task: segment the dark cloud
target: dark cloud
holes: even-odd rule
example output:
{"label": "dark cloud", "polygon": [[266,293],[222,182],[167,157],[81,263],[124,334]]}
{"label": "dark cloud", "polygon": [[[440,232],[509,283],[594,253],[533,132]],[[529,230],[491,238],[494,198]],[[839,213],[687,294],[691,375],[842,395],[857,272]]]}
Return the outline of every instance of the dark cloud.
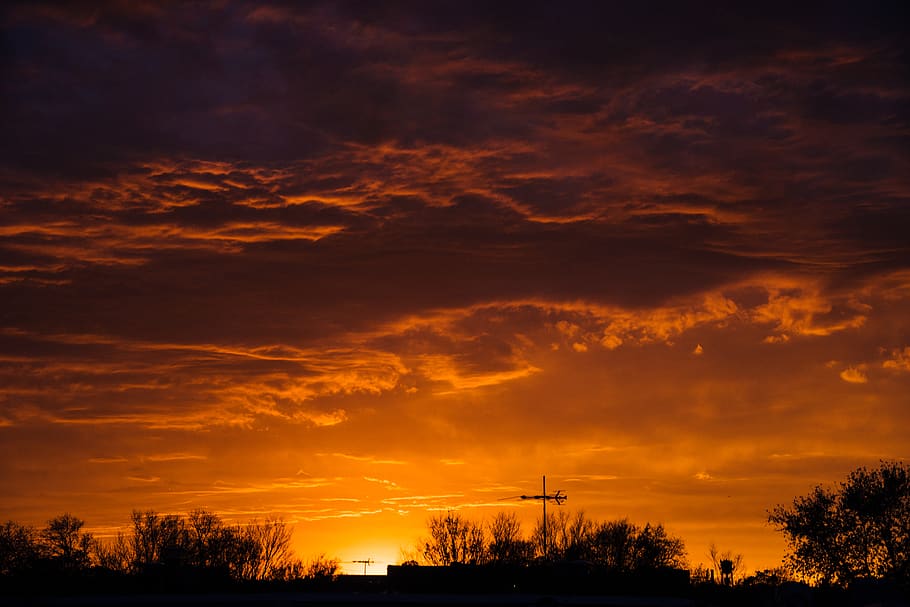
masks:
{"label": "dark cloud", "polygon": [[[17,6],[8,15],[4,41],[12,50],[5,120],[5,175],[35,175],[10,179],[15,203],[3,209],[10,223],[21,226],[4,241],[16,279],[40,267],[64,284],[9,283],[6,318],[38,325],[51,313],[45,302],[66,299],[68,316],[86,331],[97,326],[147,337],[176,326],[209,336],[285,328],[270,319],[296,311],[313,322],[291,334],[313,336],[425,309],[527,297],[578,298],[645,306],[722,285],[744,274],[787,267],[795,255],[763,252],[765,237],[781,238],[792,221],[827,245],[861,247],[867,240],[853,228],[876,223],[884,240],[875,252],[882,269],[900,266],[905,254],[886,227],[902,224],[887,207],[861,223],[837,220],[855,199],[880,195],[883,182],[895,201],[906,195],[905,158],[868,144],[869,134],[901,114],[907,92],[888,49],[896,29],[878,14],[839,7],[818,18],[813,11],[789,13],[785,19],[703,7],[572,5],[473,6],[440,3],[431,11],[396,2],[383,8],[347,5],[180,8],[179,14],[157,4],[134,12],[117,4],[93,10]],[[805,120],[831,125],[833,132],[806,127]],[[818,254],[807,243],[796,255],[808,259]],[[496,141],[504,153],[484,153]]]}

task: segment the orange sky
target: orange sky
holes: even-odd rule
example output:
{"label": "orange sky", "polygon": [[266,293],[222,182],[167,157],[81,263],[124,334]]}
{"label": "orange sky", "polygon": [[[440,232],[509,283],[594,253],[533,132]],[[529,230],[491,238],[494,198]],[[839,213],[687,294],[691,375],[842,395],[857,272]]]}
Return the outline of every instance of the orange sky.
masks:
{"label": "orange sky", "polygon": [[477,520],[514,507],[529,534],[540,504],[497,500],[538,490],[541,474],[570,497],[565,507],[599,518],[659,523],[685,540],[692,564],[706,561],[709,544],[743,553],[748,569],[776,566],[784,554],[784,540],[765,523],[767,509],[881,459],[910,459],[910,221],[909,92],[898,22],[886,6],[776,15],[646,9],[612,5],[417,3],[208,4],[102,3],[89,9],[31,2],[4,13],[0,139],[0,517],[34,525],[69,510],[100,535],[126,525],[133,508],[183,513],[208,507],[233,522],[278,515],[295,524],[298,553],[378,561],[369,571],[381,572],[415,544],[432,512],[456,508]]}

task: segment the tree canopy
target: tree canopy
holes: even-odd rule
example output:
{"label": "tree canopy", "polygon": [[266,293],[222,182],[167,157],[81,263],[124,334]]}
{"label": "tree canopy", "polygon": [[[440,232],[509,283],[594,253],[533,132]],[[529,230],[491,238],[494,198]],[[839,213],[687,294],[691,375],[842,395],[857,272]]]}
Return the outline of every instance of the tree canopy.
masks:
{"label": "tree canopy", "polygon": [[769,512],[769,521],[787,536],[789,550],[785,563],[794,573],[819,582],[846,586],[859,579],[868,578],[891,579],[906,583],[910,577],[910,467],[898,462],[882,462],[877,469],[857,468],[835,488],[817,487],[806,496],[797,497],[791,506],[779,505]]}

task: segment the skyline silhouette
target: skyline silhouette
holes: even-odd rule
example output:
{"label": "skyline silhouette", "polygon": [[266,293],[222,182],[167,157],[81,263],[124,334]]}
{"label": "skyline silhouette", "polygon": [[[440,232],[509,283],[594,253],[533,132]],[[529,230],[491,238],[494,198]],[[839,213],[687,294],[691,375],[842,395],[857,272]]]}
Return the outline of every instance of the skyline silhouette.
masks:
{"label": "skyline silhouette", "polygon": [[[780,567],[748,573],[743,554],[710,545],[707,564],[691,557],[683,539],[670,534],[662,524],[636,524],[627,518],[603,522],[586,515],[583,510],[545,513],[548,500],[562,506],[566,498],[562,491],[547,494],[544,476],[542,495],[516,497],[541,501],[544,510],[529,535],[524,532],[516,512],[499,511],[489,520],[474,520],[450,509],[427,518],[425,535],[415,540],[413,550],[388,567],[388,581],[362,579],[364,590],[424,592],[554,592],[613,595],[628,591],[689,596],[716,587],[739,588],[749,594],[777,594],[795,586],[808,593],[811,585],[820,596],[834,589],[864,596],[906,593],[910,579],[910,540],[905,533],[910,509],[910,468],[902,462],[882,461],[877,468],[858,467],[835,487],[816,486],[810,493],[768,509],[768,522],[787,538],[787,554]],[[258,589],[351,591],[351,585],[334,586],[342,561],[323,552],[306,563],[292,550],[293,529],[279,517],[230,526],[214,512],[198,509],[184,515],[132,510],[129,527],[112,538],[98,538],[83,530],[86,522],[69,513],[54,517],[40,530],[11,520],[0,526],[0,594],[30,593],[46,582],[58,592],[131,592],[196,590]],[[362,566],[366,577],[373,558],[347,561]],[[731,604],[740,595],[725,595]]]}

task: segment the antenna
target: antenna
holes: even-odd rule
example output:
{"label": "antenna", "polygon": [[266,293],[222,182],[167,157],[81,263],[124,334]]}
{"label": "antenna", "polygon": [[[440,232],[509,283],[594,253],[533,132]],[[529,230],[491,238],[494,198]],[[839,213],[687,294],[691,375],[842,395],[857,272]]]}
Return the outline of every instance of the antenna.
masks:
{"label": "antenna", "polygon": [[545,559],[548,555],[548,534],[547,525],[546,506],[548,501],[553,501],[560,506],[567,500],[567,495],[562,490],[558,490],[552,495],[547,494],[546,487],[546,476],[542,477],[542,495],[523,495],[501,498],[503,500],[507,499],[536,500],[542,501],[543,507],[543,551]]}
{"label": "antenna", "polygon": [[366,575],[367,571],[367,565],[372,564],[376,561],[374,561],[370,558],[366,559],[356,560],[349,561],[352,563],[361,564],[363,564],[364,570],[363,575]]}

